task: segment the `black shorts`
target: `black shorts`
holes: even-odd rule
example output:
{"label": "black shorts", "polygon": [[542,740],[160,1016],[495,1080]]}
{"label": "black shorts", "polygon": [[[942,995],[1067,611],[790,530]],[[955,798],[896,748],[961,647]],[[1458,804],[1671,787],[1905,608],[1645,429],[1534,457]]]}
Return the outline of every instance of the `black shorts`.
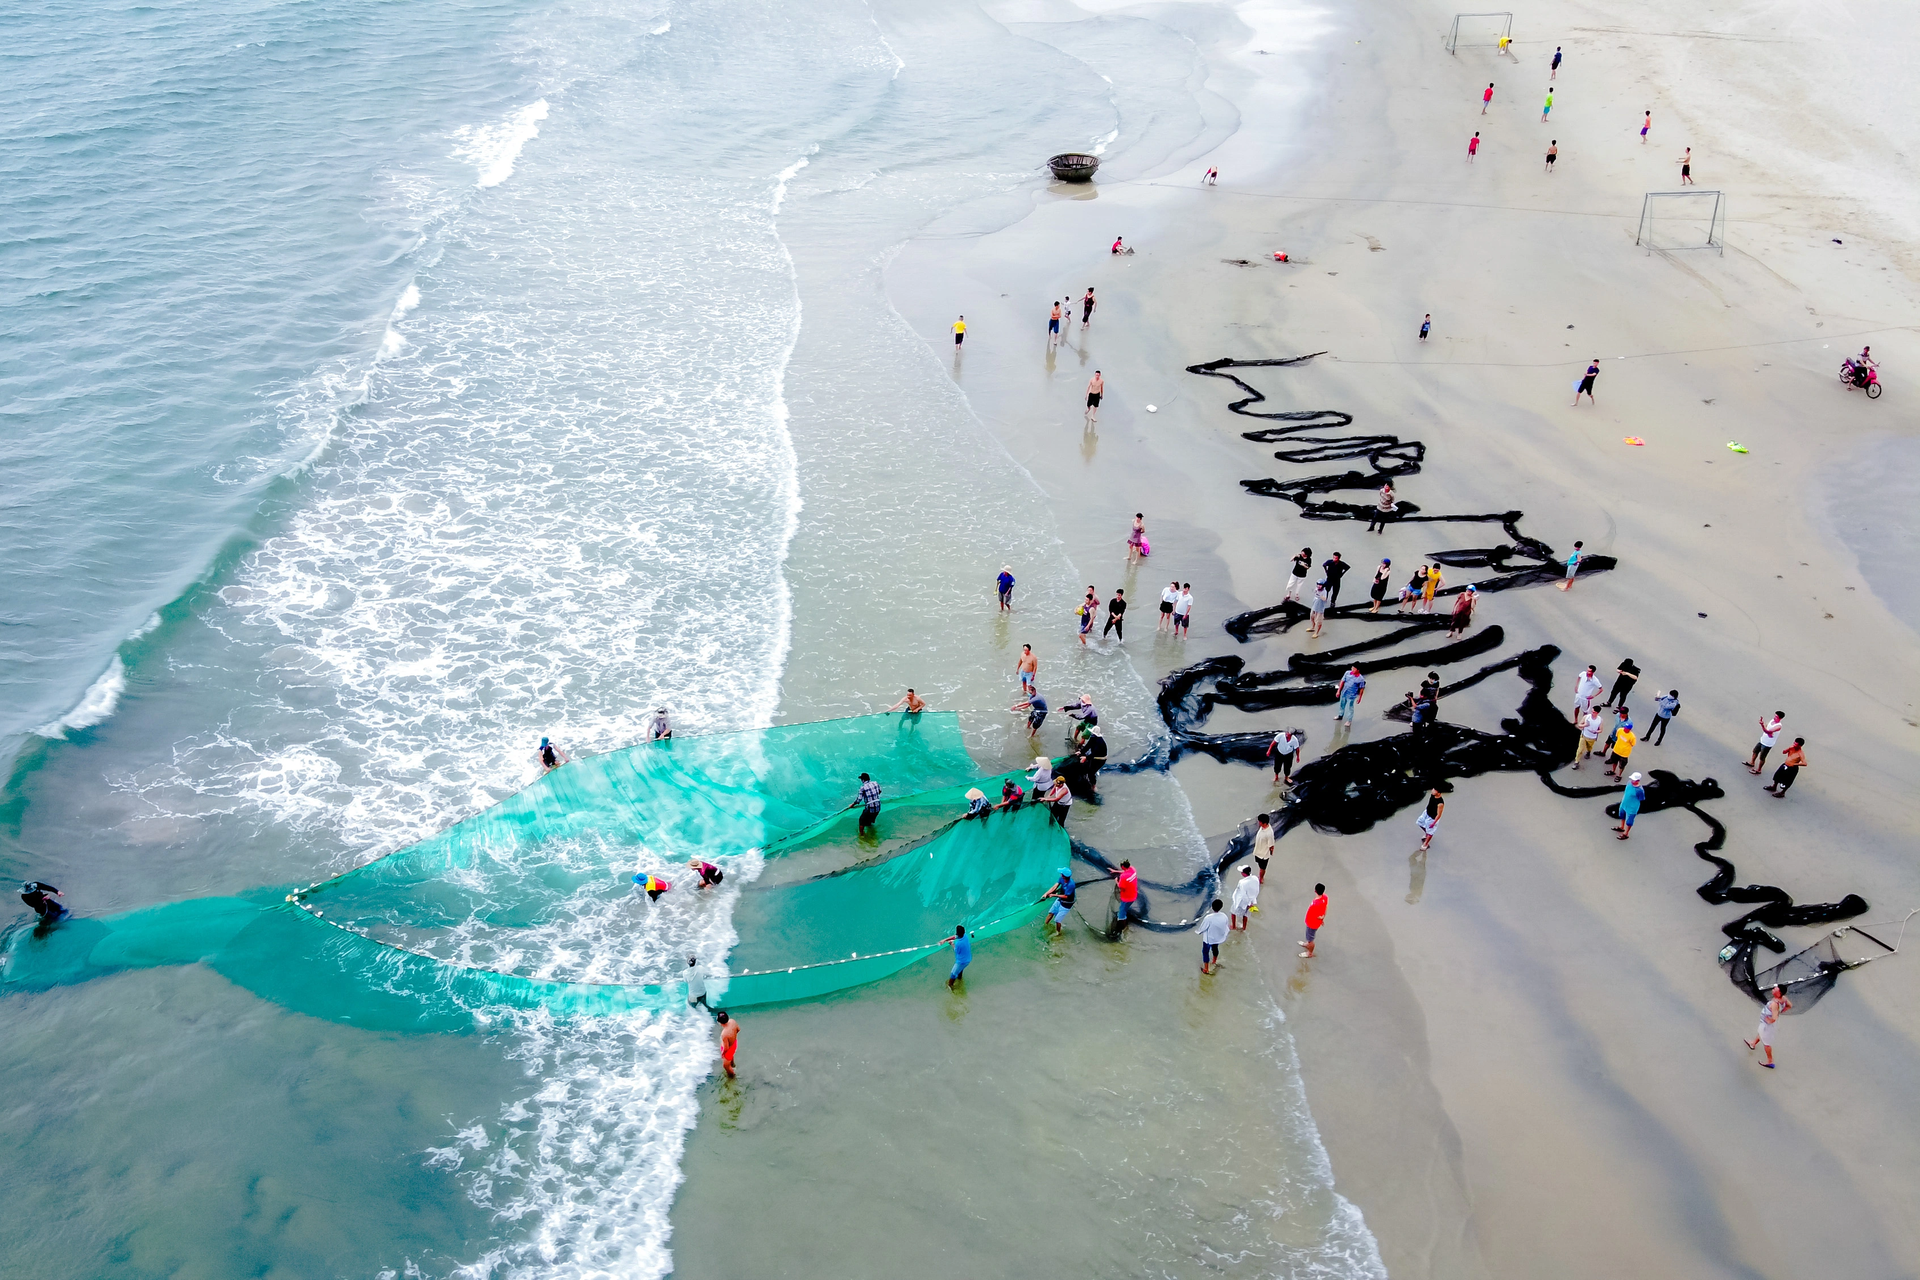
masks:
{"label": "black shorts", "polygon": [[1088,407],[1098,407],[1101,402],[1102,397],[1101,393],[1088,393],[1086,402]]}
{"label": "black shorts", "polygon": [[1161,613],[1169,615],[1174,612],[1174,607],[1172,602],[1162,601],[1159,607]]}

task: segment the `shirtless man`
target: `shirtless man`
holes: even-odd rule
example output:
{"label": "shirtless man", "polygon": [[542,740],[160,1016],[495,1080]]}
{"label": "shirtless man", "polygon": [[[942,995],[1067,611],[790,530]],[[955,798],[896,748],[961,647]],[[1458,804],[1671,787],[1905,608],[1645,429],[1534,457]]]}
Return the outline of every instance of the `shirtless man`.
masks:
{"label": "shirtless man", "polygon": [[907,714],[918,714],[924,711],[928,704],[919,696],[913,688],[908,688],[904,697],[884,710],[889,713],[905,707]]}
{"label": "shirtless man", "polygon": [[716,1015],[717,1021],[721,1027],[721,1041],[722,1061],[726,1076],[731,1079],[736,1077],[735,1062],[739,1039],[739,1024],[723,1011]]}
{"label": "shirtless man", "polygon": [[1017,672],[1023,694],[1031,696],[1035,690],[1037,671],[1037,661],[1030,644],[1023,644],[1022,654],[1017,664]]}
{"label": "shirtless man", "polygon": [[1097,419],[1098,410],[1104,394],[1104,383],[1101,371],[1097,369],[1087,386],[1086,399],[1085,422],[1088,427],[1093,426]]}

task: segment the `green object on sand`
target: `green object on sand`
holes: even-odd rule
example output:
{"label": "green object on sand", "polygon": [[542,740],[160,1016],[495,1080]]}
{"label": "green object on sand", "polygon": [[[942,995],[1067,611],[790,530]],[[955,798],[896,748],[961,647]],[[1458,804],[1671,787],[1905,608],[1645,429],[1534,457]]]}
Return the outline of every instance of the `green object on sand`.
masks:
{"label": "green object on sand", "polygon": [[1728,442],[1726,447],[1731,451],[1742,454],[1747,454],[1749,451],[1746,446],[1737,442]]}
{"label": "green object on sand", "polygon": [[[439,958],[434,952],[522,954],[528,929],[572,918],[632,891],[627,869],[611,860],[763,853],[822,873],[741,892],[734,923],[743,941],[729,965],[738,976],[710,978],[711,1003],[733,1007],[813,998],[885,976],[936,950],[957,922],[986,937],[1038,917],[1039,898],[1070,849],[1066,834],[1040,806],[959,822],[963,793],[977,775],[952,712],[872,716],[648,743],[566,764],[499,804],[436,835],[323,882],[165,904],[101,918],[74,918],[49,930],[13,929],[0,952],[0,990],[46,989],[136,968],[203,963],[254,993],[301,1013],[381,1030],[461,1033],[518,1010],[570,1017],[685,1007],[681,982],[604,984],[547,980]],[[880,836],[897,842],[860,845],[850,802],[859,773],[868,771],[887,793]]]}

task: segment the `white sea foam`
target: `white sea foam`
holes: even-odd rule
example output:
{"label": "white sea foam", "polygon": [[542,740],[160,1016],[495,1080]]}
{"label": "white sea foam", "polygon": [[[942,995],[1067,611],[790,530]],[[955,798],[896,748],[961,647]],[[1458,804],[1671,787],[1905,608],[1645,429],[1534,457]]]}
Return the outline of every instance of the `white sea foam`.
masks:
{"label": "white sea foam", "polygon": [[61,717],[38,728],[35,732],[43,738],[63,739],[68,731],[87,728],[103,723],[114,714],[125,688],[126,667],[119,655],[115,654],[104,672],[92,682],[76,704]]}
{"label": "white sea foam", "polygon": [[417,284],[409,282],[396,302],[389,316],[378,358],[386,359],[398,354],[405,348],[407,342],[396,326],[419,304],[421,297]]}
{"label": "white sea foam", "polygon": [[516,161],[524,145],[539,134],[539,124],[549,116],[549,105],[544,97],[513,112],[504,120],[496,124],[464,127],[456,133],[455,156],[475,166],[478,172],[475,186],[482,188],[497,186],[511,176]]}

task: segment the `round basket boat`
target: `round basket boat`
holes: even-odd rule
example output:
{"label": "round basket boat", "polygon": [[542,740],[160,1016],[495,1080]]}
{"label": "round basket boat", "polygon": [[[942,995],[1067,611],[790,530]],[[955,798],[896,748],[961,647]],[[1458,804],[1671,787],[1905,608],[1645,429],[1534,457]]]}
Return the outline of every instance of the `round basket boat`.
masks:
{"label": "round basket boat", "polygon": [[1063,153],[1051,157],[1048,163],[1055,177],[1067,182],[1087,182],[1091,180],[1100,163],[1099,157],[1082,153]]}

